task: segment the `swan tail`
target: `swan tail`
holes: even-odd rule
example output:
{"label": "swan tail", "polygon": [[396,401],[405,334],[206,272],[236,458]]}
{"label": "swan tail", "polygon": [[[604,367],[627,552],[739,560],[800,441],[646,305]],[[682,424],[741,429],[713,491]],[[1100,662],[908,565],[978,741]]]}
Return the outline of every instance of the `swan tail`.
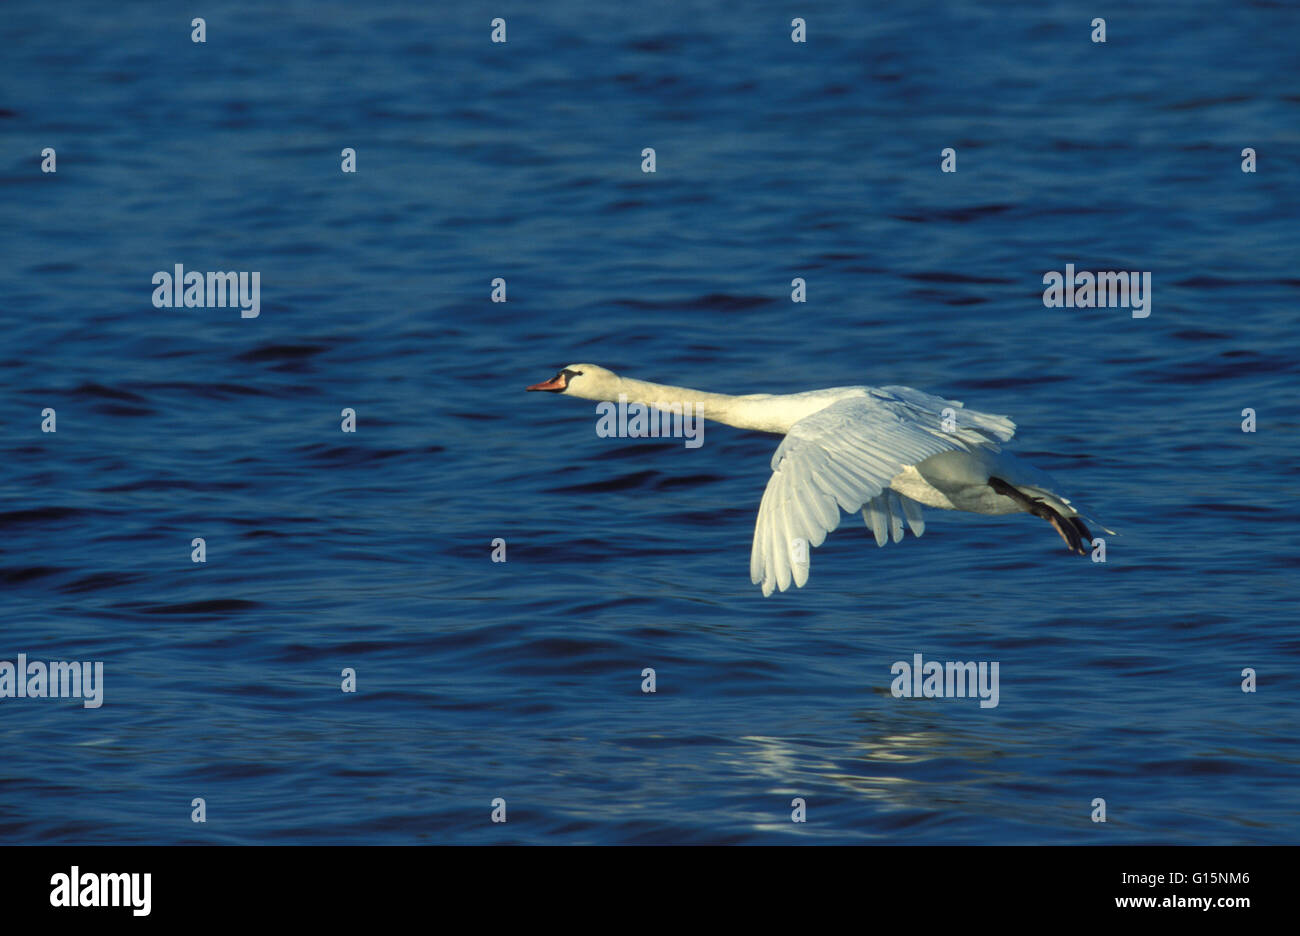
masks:
{"label": "swan tail", "polygon": [[[996,493],[1014,500],[1025,511],[1050,523],[1072,553],[1088,556],[1088,548],[1092,546],[1093,537],[1082,514],[1070,504],[1069,500],[1041,488],[1025,485],[1017,487],[998,477],[990,477],[988,484]],[[1110,535],[1118,535],[1097,523],[1100,530]]]}
{"label": "swan tail", "polygon": [[1033,498],[1044,501],[1069,521],[1078,521],[1078,527],[1087,540],[1091,541],[1091,534],[1087,532],[1090,526],[1107,535],[1118,536],[1117,532],[1104,526],[1095,518],[1079,510],[1070,500],[1041,487],[1023,484],[1018,486],[1019,491]]}

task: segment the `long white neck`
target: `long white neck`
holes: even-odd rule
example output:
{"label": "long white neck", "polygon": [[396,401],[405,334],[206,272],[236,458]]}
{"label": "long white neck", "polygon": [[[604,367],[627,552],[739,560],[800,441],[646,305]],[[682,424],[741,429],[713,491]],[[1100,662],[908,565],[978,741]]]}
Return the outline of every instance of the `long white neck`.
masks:
{"label": "long white neck", "polygon": [[769,394],[733,395],[714,393],[689,388],[666,385],[617,376],[613,388],[606,390],[597,398],[617,403],[622,395],[628,403],[640,403],[650,406],[681,404],[683,411],[688,404],[698,416],[738,428],[784,434],[799,419],[823,408],[834,400],[818,394],[773,395]]}

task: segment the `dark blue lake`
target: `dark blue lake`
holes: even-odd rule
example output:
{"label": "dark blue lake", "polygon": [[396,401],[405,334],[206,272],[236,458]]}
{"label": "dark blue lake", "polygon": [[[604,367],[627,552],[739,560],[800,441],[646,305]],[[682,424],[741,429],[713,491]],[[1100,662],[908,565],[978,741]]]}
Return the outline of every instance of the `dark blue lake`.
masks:
{"label": "dark blue lake", "polygon": [[[0,21],[0,559],[0,660],[102,661],[103,700],[0,698],[0,840],[12,843],[1295,843],[1300,836],[1298,557],[1300,16],[1290,3],[1165,3],[1108,11],[1095,4],[853,3],[208,3],[5,3]],[[728,393],[781,393],[845,385],[910,385],[1016,420],[1013,447],[1111,529],[1105,563],[1072,558],[1042,520],[927,511],[925,536],[881,549],[855,516],[817,548],[808,585],[765,599],[749,579],[749,541],[778,436],[707,424],[703,444],[598,437],[594,403],[523,391],[570,362],[594,362],[632,377]],[[1000,703],[893,697],[892,663],[927,659],[1000,663]],[[1065,268],[1152,273],[1149,318],[1122,308],[1047,308],[1042,276]],[[259,271],[261,309],[154,307],[152,276],[179,264],[189,271]],[[206,17],[206,43],[191,42],[191,17]],[[1106,43],[1091,41],[1093,17],[1107,16]],[[793,16],[807,20],[807,42],[791,42]]]}

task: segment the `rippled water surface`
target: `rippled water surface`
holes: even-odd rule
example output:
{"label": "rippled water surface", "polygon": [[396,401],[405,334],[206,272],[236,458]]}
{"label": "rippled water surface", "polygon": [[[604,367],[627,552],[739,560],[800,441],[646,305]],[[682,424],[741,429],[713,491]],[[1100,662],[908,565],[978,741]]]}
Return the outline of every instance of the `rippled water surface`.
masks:
{"label": "rippled water surface", "polygon": [[[1182,843],[1295,842],[1300,827],[1297,621],[1297,187],[1300,170],[1300,18],[1289,4],[1153,4],[1109,14],[1092,5],[802,3],[809,42],[792,44],[787,3],[456,5],[207,3],[201,12],[164,4],[6,4],[0,15],[0,245],[0,659],[103,660],[105,703],[92,711],[71,700],[0,699],[0,838],[7,842],[428,843]],[[724,392],[784,392],[847,384],[914,385],[1017,420],[1016,451],[1057,476],[1070,494],[1115,530],[1104,564],[1070,559],[1044,522],[929,511],[925,537],[880,549],[854,519],[815,552],[809,586],[764,600],[748,579],[749,537],[777,437],[708,424],[704,443],[597,438],[592,404],[522,391],[577,360],[642,378]],[[1042,274],[1065,266],[1153,273],[1152,313],[1043,307]],[[890,664],[925,659],[1000,661],[1000,704],[892,698]],[[260,270],[262,312],[152,307],[153,272]],[[189,42],[191,16],[207,17],[207,43]],[[1106,44],[1088,41],[1095,15],[1109,16]],[[505,15],[508,43],[490,43],[490,19]],[[359,172],[340,173],[341,148],[356,148]],[[488,301],[494,276],[508,281],[508,303]],[[958,172],[938,172],[942,148],[956,148]],[[38,171],[44,146],[57,150],[57,174]],[[806,278],[808,303],[790,303],[792,278]],[[808,823],[790,822],[792,798],[807,800]],[[494,797],[508,801],[508,823],[489,821]],[[339,692],[343,668],[355,668],[359,692]],[[342,408],[356,409],[358,432],[340,432]],[[207,540],[207,563],[190,562],[193,537]],[[1258,671],[1258,693],[1240,691],[1243,668]],[[1258,152],[1258,173],[1239,170],[1246,146]],[[657,670],[657,693],[641,693],[643,668]],[[206,799],[207,823],[190,822],[193,798]],[[657,172],[641,172],[642,148],[656,148]],[[45,407],[57,411],[57,433],[40,432]],[[1088,821],[1099,796],[1110,821]]]}

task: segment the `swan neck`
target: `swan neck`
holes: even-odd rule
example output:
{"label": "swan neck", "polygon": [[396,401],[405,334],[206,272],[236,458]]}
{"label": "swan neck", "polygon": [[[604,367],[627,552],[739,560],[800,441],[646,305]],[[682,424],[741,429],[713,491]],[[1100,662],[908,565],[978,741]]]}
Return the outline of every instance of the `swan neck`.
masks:
{"label": "swan neck", "polygon": [[770,418],[765,418],[758,404],[763,397],[749,397],[707,392],[691,388],[660,384],[629,378],[619,378],[617,393],[629,403],[640,403],[651,407],[663,404],[669,408],[679,404],[685,412],[688,405],[697,416],[738,428],[766,431],[785,431],[772,428]]}

